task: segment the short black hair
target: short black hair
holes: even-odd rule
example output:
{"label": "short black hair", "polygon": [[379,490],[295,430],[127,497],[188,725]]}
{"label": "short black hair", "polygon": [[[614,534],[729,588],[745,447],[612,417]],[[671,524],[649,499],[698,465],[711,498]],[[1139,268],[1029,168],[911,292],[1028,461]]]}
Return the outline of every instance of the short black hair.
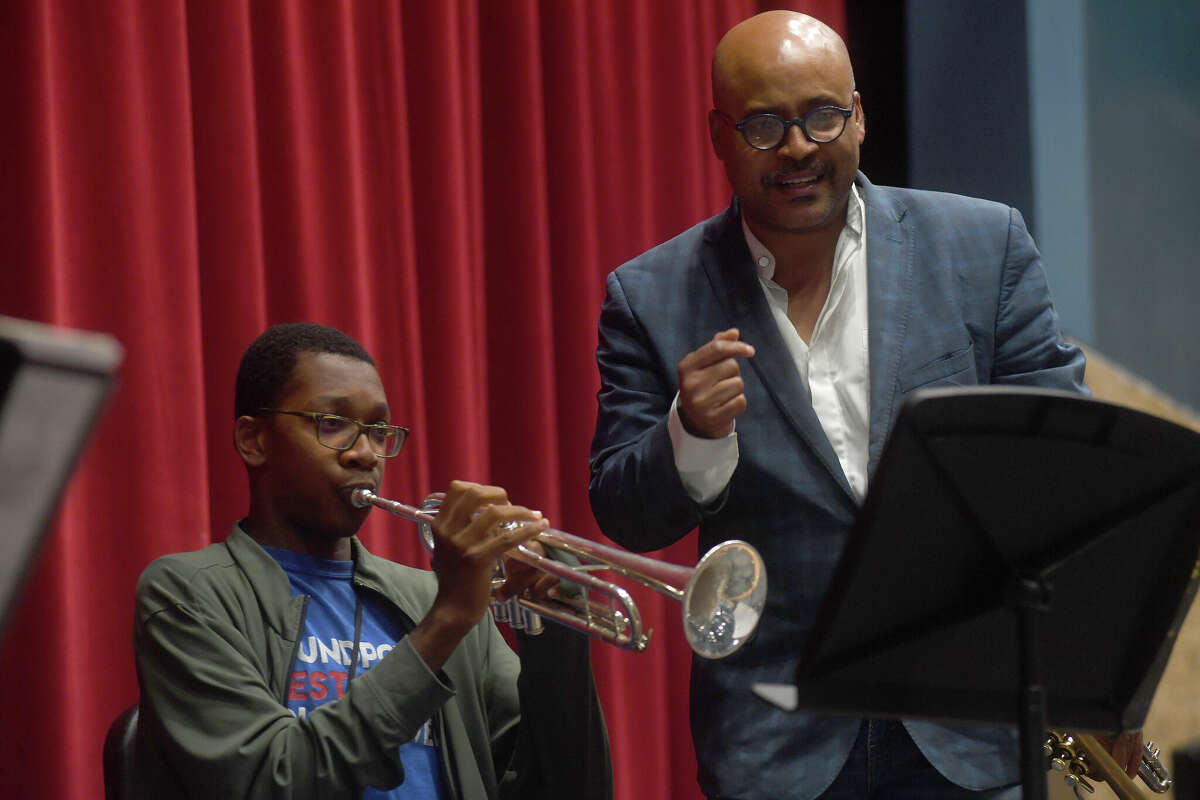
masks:
{"label": "short black hair", "polygon": [[361,344],[348,335],[334,328],[307,322],[296,322],[272,326],[259,335],[244,353],[238,370],[235,387],[235,416],[252,415],[260,408],[273,408],[285,390],[300,354],[304,353],[340,355],[360,360],[375,366],[375,362]]}

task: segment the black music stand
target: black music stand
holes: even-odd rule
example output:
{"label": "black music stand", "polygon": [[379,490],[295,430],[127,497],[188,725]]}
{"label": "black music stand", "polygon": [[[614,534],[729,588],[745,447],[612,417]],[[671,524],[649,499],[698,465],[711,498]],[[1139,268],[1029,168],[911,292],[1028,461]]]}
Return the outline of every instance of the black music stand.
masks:
{"label": "black music stand", "polygon": [[981,387],[917,391],[902,408],[817,620],[797,676],[795,699],[800,708],[838,713],[1019,723],[1024,797],[1046,798],[1046,763],[1042,748],[1047,726],[1072,731],[1114,731],[1140,727],[1196,588],[1200,539],[1200,435],[1150,415],[1076,395],[1043,390]]}
{"label": "black music stand", "polygon": [[0,523],[0,634],[5,626],[71,470],[109,390],[113,375],[122,358],[122,349],[113,338],[100,334],[75,332],[0,316]]}

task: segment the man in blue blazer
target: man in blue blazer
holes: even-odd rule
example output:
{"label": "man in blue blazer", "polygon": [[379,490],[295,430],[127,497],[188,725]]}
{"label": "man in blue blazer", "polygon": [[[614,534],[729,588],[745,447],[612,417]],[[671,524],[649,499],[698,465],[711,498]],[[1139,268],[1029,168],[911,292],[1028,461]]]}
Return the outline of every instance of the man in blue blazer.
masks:
{"label": "man in blue blazer", "polygon": [[700,551],[729,538],[747,539],[763,554],[769,578],[767,605],[756,639],[728,660],[693,659],[691,717],[702,789],[711,798],[1018,797],[1017,737],[1013,727],[854,719],[782,712],[751,693],[752,684],[789,682],[890,428],[905,396],[921,387],[997,383],[1084,391],[1082,352],[1062,339],[1038,253],[1019,212],[1004,205],[952,195],[874,186],[857,169],[866,123],[846,48],[836,33],[812,17],[779,10],[752,17],[725,34],[714,55],[710,137],[736,196],[728,209],[610,273],[596,350],[602,385],[591,462],[590,499],[605,535],[637,551],[665,547],[698,526]]}

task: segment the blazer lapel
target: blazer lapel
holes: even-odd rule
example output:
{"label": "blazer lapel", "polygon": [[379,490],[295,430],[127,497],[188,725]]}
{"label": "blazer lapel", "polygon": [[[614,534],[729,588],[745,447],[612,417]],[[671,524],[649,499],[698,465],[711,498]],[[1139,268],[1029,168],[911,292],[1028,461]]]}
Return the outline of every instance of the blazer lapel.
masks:
{"label": "blazer lapel", "polygon": [[813,408],[810,395],[800,376],[769,309],[743,236],[736,201],[708,234],[709,247],[703,252],[702,263],[714,292],[727,313],[731,326],[739,329],[741,339],[752,344],[756,352],[750,364],[781,413],[809,448],[829,471],[852,502],[858,503]]}
{"label": "blazer lapel", "polygon": [[869,333],[870,415],[868,475],[873,474],[892,424],[897,394],[899,369],[912,306],[913,244],[908,225],[904,221],[907,209],[892,202],[860,173],[858,179],[866,210]]}

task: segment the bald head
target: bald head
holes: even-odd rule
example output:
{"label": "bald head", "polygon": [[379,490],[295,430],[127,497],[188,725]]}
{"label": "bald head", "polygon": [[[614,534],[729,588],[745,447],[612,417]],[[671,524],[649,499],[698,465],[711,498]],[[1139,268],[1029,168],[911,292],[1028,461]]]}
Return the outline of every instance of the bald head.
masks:
{"label": "bald head", "polygon": [[810,16],[795,12],[778,10],[762,13],[744,20],[726,33],[715,49],[712,66],[713,107],[725,110],[738,104],[742,98],[764,82],[772,80],[782,71],[811,65],[844,78],[846,96],[854,89],[854,79],[848,51],[840,36],[826,24]]}

